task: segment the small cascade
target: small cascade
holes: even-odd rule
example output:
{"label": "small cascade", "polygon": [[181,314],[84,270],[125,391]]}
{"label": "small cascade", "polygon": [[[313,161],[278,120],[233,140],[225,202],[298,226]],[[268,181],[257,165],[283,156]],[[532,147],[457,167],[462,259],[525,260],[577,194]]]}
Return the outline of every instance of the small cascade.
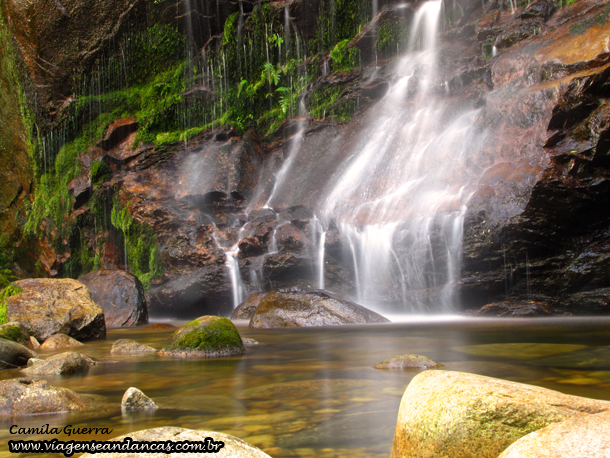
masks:
{"label": "small cascade", "polygon": [[316,268],[315,277],[317,281],[317,289],[324,289],[325,285],[324,276],[324,263],[325,251],[326,231],[318,218],[314,216],[311,221],[311,225],[313,228],[312,241],[315,248],[315,257],[316,261],[315,264]]}

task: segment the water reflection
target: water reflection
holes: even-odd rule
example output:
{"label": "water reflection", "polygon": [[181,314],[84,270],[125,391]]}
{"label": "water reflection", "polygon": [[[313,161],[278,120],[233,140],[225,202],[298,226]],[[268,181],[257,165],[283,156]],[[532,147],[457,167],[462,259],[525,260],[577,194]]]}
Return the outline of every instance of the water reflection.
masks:
{"label": "water reflection", "polygon": [[[445,369],[469,372],[538,385],[568,393],[610,400],[610,366],[586,370],[532,364],[536,358],[546,358],[593,346],[609,345],[608,318],[582,319],[570,318],[529,320],[441,319],[407,323],[318,329],[252,330],[240,324],[241,335],[257,339],[261,344],[250,348],[246,356],[211,360],[162,358],[156,355],[118,356],[109,354],[112,343],[121,338],[130,338],[159,349],[171,331],[136,329],[111,330],[106,341],[87,343],[82,352],[99,359],[100,363],[83,376],[48,378],[51,383],[83,393],[98,395],[103,405],[94,412],[33,417],[2,422],[0,455],[9,456],[7,444],[8,439],[105,439],[101,435],[13,437],[7,431],[12,423],[24,427],[48,424],[59,427],[66,425],[113,428],[112,437],[141,429],[168,425],[219,431],[235,435],[265,450],[274,458],[304,456],[337,457],[388,457],[400,399],[408,383],[420,371],[390,371],[373,369],[374,364],[390,357],[408,353],[422,354],[445,365]],[[120,403],[123,393],[133,385],[154,399],[161,408],[155,412],[121,414]],[[0,374],[3,379],[19,376],[16,370],[4,370]]]}

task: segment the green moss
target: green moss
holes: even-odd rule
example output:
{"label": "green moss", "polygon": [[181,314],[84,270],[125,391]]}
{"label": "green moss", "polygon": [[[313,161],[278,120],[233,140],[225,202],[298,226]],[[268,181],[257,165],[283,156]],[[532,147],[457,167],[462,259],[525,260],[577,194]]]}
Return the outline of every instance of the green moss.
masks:
{"label": "green moss", "polygon": [[163,349],[172,350],[181,350],[201,352],[211,354],[228,350],[239,349],[243,349],[243,345],[239,333],[233,323],[226,318],[210,317],[202,317],[186,324],[170,338]]}
{"label": "green moss", "polygon": [[109,179],[111,174],[111,170],[109,166],[105,162],[101,161],[94,161],[91,165],[90,174],[90,178],[92,185],[96,185]]}
{"label": "green moss", "polygon": [[0,324],[4,324],[8,322],[7,313],[7,307],[6,298],[17,295],[22,293],[22,288],[12,284],[0,291]]}
{"label": "green moss", "polygon": [[603,11],[595,16],[587,19],[575,25],[570,27],[569,32],[572,35],[582,35],[589,29],[596,25],[599,27],[601,27],[608,23],[608,20],[610,16],[610,2],[606,3]]}
{"label": "green moss", "polygon": [[28,336],[23,334],[22,329],[18,326],[5,324],[0,326],[0,338],[2,338],[16,342],[24,345],[28,344],[29,340]]}

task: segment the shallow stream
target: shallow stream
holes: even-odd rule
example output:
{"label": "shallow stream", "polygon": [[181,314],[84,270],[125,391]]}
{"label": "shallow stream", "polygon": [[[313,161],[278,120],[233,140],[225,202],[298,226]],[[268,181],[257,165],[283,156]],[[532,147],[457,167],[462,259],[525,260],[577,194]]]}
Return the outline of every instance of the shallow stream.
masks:
{"label": "shallow stream", "polygon": [[[263,449],[274,458],[289,457],[389,457],[397,414],[402,394],[412,378],[420,372],[376,370],[373,365],[390,357],[410,353],[421,354],[443,364],[445,370],[463,371],[542,386],[570,394],[610,400],[610,366],[582,369],[553,367],[552,354],[562,354],[587,347],[610,345],[610,318],[502,319],[481,319],[454,317],[425,318],[409,322],[361,326],[268,330],[251,330],[243,323],[238,325],[242,336],[256,339],[261,344],[249,348],[245,356],[219,359],[175,359],[154,355],[138,356],[115,356],[110,354],[112,342],[126,337],[159,349],[172,330],[154,331],[138,328],[109,330],[107,340],[90,342],[76,350],[99,359],[99,364],[82,376],[48,378],[51,383],[83,393],[100,395],[107,407],[84,414],[64,414],[5,420],[0,424],[0,457],[26,456],[9,453],[7,443],[10,439],[104,440],[138,430],[161,426],[176,426],[230,433]],[[21,436],[9,434],[9,426],[38,427],[47,423],[56,427],[107,427],[113,430],[111,435],[77,435]],[[120,403],[125,390],[132,386],[140,389],[162,408],[150,413],[121,414]],[[0,378],[5,379],[21,376],[17,370],[0,370]],[[534,364],[537,358],[546,357],[544,365]]]}

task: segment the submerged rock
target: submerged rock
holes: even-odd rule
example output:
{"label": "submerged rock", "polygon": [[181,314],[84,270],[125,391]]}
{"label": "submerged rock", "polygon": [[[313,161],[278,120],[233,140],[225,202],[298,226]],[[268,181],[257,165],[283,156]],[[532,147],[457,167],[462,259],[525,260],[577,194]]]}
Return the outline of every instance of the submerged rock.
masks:
{"label": "submerged rock", "polygon": [[376,364],[373,368],[380,369],[408,369],[406,368],[420,369],[441,368],[444,366],[424,356],[412,354],[408,354],[390,358],[381,362]]}
{"label": "submerged rock", "polygon": [[268,293],[262,298],[258,307],[250,322],[250,328],[298,327],[311,326],[325,326],[372,323],[384,323],[390,321],[382,316],[359,305],[325,291],[320,290],[308,292],[297,288],[274,291]]}
{"label": "submerged rock", "polygon": [[82,276],[77,279],[90,289],[92,298],[103,310],[107,328],[129,327],[148,323],[148,314],[143,286],[139,279],[133,274],[119,270],[98,270]]}
{"label": "submerged rock", "polygon": [[610,346],[602,346],[598,347],[594,347],[581,349],[566,353],[551,355],[533,359],[527,361],[528,364],[539,366],[566,368],[582,370],[587,370],[610,369]]}
{"label": "submerged rock", "polygon": [[[176,427],[167,426],[156,428],[132,432],[127,435],[111,439],[114,441],[122,441],[125,437],[129,437],[136,441],[172,441],[178,442],[187,441],[212,442],[207,438],[211,438],[217,444],[223,442],[222,449],[219,444],[214,450],[218,450],[213,456],[229,458],[271,458],[261,450],[236,437],[226,434],[212,431],[198,430],[192,430]],[[131,458],[135,455],[128,453],[105,453],[104,458]],[[209,456],[209,453],[193,453],[192,456],[201,457]],[[84,454],[81,458],[93,458],[99,456],[95,454]],[[154,455],[159,457],[168,455],[159,453]]]}
{"label": "submerged rock", "polygon": [[120,339],[113,343],[111,350],[111,354],[142,354],[156,352],[155,348],[139,343],[130,339]]}
{"label": "submerged rock", "polygon": [[155,323],[157,324],[153,324],[146,327],[145,330],[151,330],[155,331],[172,329],[176,329],[177,327],[171,324],[167,323]]}
{"label": "submerged rock", "polygon": [[121,404],[121,408],[124,410],[133,410],[156,409],[157,405],[147,396],[140,390],[131,386],[124,394]]}
{"label": "submerged rock", "polygon": [[64,375],[80,373],[88,371],[90,366],[97,364],[93,359],[85,355],[75,352],[66,352],[55,355],[33,366],[22,369],[22,372],[29,376]]}
{"label": "submerged rock", "polygon": [[61,348],[68,348],[82,346],[84,345],[82,343],[64,334],[58,333],[60,334],[55,334],[49,337],[40,347],[41,350],[49,350]]}
{"label": "submerged rock", "polygon": [[165,343],[159,354],[166,356],[177,356],[186,357],[190,356],[211,357],[230,356],[241,355],[245,352],[240,335],[233,323],[228,319],[215,316],[203,316],[186,324],[177,330]]}
{"label": "submerged rock", "polygon": [[610,402],[567,395],[540,387],[466,373],[445,371],[426,371],[417,375],[408,386],[402,398],[392,449],[391,457],[430,458],[441,456],[450,458],[475,456],[483,458],[495,458],[509,445],[525,435],[551,424],[593,413],[610,411]]}
{"label": "submerged rock", "polygon": [[53,334],[62,333],[80,340],[100,339],[105,337],[106,333],[103,310],[92,300],[89,289],[80,282],[70,279],[27,279],[13,283],[24,290],[20,294],[7,298],[7,316],[12,320],[20,321],[29,332],[40,341],[44,341]]}
{"label": "submerged rock", "polygon": [[29,333],[25,327],[21,323],[17,321],[13,321],[0,325],[0,338],[10,340],[19,343],[23,345],[30,345],[30,337]]}
{"label": "submerged rock", "polygon": [[550,458],[563,457],[598,458],[610,454],[610,411],[591,415],[581,416],[548,426],[524,436],[506,449],[498,458]]}
{"label": "submerged rock", "polygon": [[71,390],[64,388],[56,387],[43,380],[34,380],[27,378],[17,378],[15,379],[0,381],[0,416],[5,417],[64,412],[85,409],[86,403],[81,397]]}
{"label": "submerged rock", "polygon": [[0,369],[8,369],[26,365],[29,359],[39,356],[33,351],[21,344],[13,341],[2,338],[0,338]]}

